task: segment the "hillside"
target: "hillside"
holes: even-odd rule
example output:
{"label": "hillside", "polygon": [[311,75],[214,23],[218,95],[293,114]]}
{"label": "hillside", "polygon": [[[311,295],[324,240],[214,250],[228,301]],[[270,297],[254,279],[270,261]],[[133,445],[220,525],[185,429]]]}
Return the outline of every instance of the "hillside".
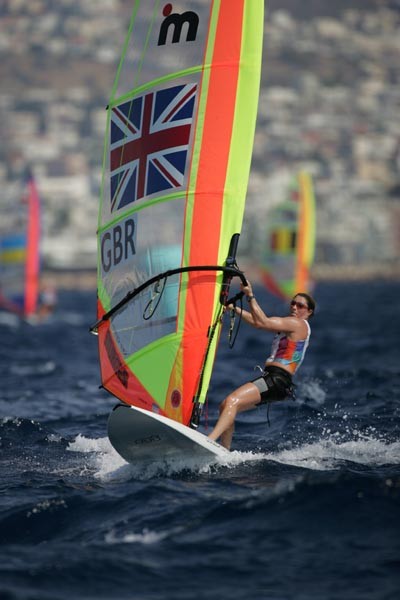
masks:
{"label": "hillside", "polygon": [[[324,0],[268,0],[266,13],[262,81],[255,146],[241,250],[246,259],[256,259],[263,240],[263,228],[269,209],[282,193],[289,178],[300,168],[308,169],[314,177],[318,209],[317,268],[324,271],[341,268],[347,272],[387,268],[395,272],[399,269],[400,239],[400,92],[400,0],[337,0],[331,3]],[[53,268],[95,267],[96,261],[96,239],[97,207],[100,182],[105,110],[132,4],[131,0],[88,0],[84,2],[39,0],[23,3],[18,0],[8,0],[0,4],[0,76],[2,83],[0,94],[0,180],[4,197],[11,193],[22,166],[30,162],[36,175],[45,211],[43,227],[45,260]]]}

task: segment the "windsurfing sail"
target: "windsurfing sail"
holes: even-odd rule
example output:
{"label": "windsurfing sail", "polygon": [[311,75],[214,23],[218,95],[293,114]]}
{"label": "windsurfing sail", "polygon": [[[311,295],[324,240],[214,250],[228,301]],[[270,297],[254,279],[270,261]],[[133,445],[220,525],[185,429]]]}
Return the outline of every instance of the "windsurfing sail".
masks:
{"label": "windsurfing sail", "polygon": [[272,209],[268,215],[267,228],[262,256],[261,269],[263,281],[270,292],[284,299],[289,299],[299,292],[310,292],[312,287],[310,271],[314,258],[315,244],[315,201],[311,176],[306,172],[300,171],[291,183],[286,198]]}
{"label": "windsurfing sail", "polygon": [[152,0],[136,0],[107,111],[103,174],[98,225],[98,320],[91,330],[98,334],[102,386],[123,402],[164,415],[184,424],[195,426],[205,400],[219,337],[223,308],[232,275],[245,276],[236,268],[234,253],[242,223],[252,150],[259,93],[263,32],[263,0],[191,0],[169,3]]}
{"label": "windsurfing sail", "polygon": [[17,199],[2,207],[2,212],[0,230],[0,308],[11,311],[22,317],[29,317],[35,314],[37,310],[39,291],[40,253],[40,199],[32,172],[28,169],[25,174],[22,187]]}

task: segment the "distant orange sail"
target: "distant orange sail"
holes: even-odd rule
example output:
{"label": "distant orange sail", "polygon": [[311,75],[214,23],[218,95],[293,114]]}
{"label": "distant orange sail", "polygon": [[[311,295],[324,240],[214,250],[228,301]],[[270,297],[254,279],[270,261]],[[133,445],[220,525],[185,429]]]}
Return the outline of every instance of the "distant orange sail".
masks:
{"label": "distant orange sail", "polygon": [[8,208],[7,215],[2,218],[2,227],[0,231],[0,307],[18,314],[23,317],[29,317],[36,313],[38,304],[40,267],[40,200],[35,181],[31,171],[27,170],[24,178],[23,187],[20,199]]}
{"label": "distant orange sail", "polygon": [[38,306],[39,288],[40,258],[40,253],[39,249],[40,241],[40,202],[36,184],[31,173],[29,173],[27,179],[27,192],[28,214],[27,233],[25,279],[25,290],[24,313],[27,316],[35,314]]}
{"label": "distant orange sail", "polygon": [[289,299],[299,292],[310,292],[312,287],[310,271],[314,258],[316,234],[315,217],[315,201],[311,176],[305,172],[299,172],[295,179],[291,184],[286,198],[272,209],[268,215],[264,247],[262,252],[261,273],[264,283],[270,292],[284,299]]}

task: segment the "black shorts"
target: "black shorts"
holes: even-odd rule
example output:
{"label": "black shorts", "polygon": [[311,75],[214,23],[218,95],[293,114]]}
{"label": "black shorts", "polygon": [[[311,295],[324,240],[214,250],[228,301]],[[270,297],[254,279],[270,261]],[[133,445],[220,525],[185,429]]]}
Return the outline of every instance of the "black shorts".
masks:
{"label": "black shorts", "polygon": [[266,366],[264,370],[263,375],[252,381],[256,386],[260,392],[261,398],[259,405],[286,399],[287,397],[294,396],[294,388],[292,380],[292,375],[284,369],[276,366]]}

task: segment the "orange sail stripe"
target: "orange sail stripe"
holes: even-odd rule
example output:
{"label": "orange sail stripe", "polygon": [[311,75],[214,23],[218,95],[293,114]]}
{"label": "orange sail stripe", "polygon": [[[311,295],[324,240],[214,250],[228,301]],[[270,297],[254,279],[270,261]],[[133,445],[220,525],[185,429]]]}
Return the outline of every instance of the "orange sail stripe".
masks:
{"label": "orange sail stripe", "polygon": [[[201,151],[199,162],[193,217],[190,259],[190,264],[217,264],[218,254],[220,239],[220,227],[224,196],[224,191],[228,162],[235,106],[241,43],[243,11],[243,2],[221,2],[220,14],[209,83],[207,108],[205,116]],[[185,365],[191,364],[195,369],[202,364],[207,344],[204,334],[210,324],[201,322],[202,316],[211,313],[215,295],[215,273],[205,274],[190,274],[186,311],[186,330],[198,329],[200,336],[196,344],[191,336],[190,348],[184,341],[184,352],[191,355],[190,362],[185,358]],[[184,374],[188,381],[199,381],[200,371],[196,374],[187,370]],[[196,390],[187,388],[184,383],[184,397],[193,396]],[[205,278],[211,283],[207,286],[196,286],[194,282]],[[212,193],[204,195],[204,189],[211,189]],[[197,305],[202,305],[203,310],[198,310]],[[224,69],[217,68],[223,63]],[[226,64],[232,65],[228,70]],[[209,223],[213,224],[212,228],[208,227]]]}

